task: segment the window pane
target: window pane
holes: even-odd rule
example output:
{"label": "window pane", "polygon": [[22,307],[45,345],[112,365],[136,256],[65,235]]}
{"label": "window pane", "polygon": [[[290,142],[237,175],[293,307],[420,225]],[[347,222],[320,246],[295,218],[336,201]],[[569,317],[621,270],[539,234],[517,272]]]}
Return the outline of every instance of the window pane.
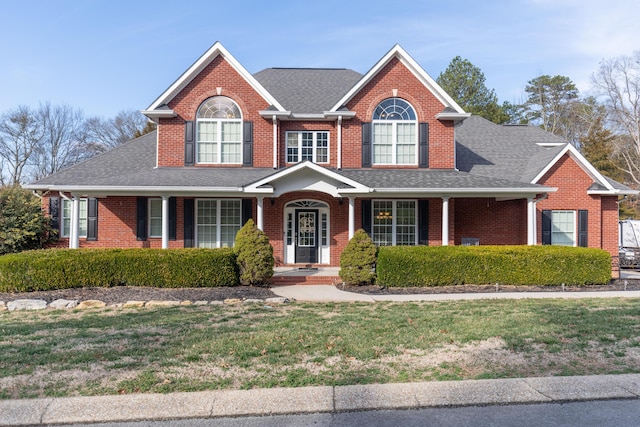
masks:
{"label": "window pane", "polygon": [[302,145],[301,154],[301,160],[303,161],[307,160],[308,161],[313,161],[313,132],[302,132],[301,145]]}
{"label": "window pane", "polygon": [[393,201],[373,201],[373,222],[372,239],[375,244],[380,246],[391,245],[393,244]]}
{"label": "window pane", "polygon": [[197,214],[196,218],[197,224],[196,228],[198,247],[205,248],[215,248],[217,240],[217,229],[216,225],[217,221],[217,200],[197,200]]}
{"label": "window pane", "polygon": [[63,200],[62,213],[63,218],[62,225],[62,237],[66,237],[70,236],[71,222],[70,223],[71,213],[71,209],[72,209],[70,200]]}
{"label": "window pane", "polygon": [[[70,200],[63,200],[62,209],[62,237],[70,237],[71,227],[71,221],[73,202]],[[87,208],[87,199],[79,199],[79,233],[78,237],[87,237],[87,232],[88,215]]]}
{"label": "window pane", "polygon": [[380,164],[390,164],[394,161],[392,157],[393,141],[392,132],[393,128],[393,124],[380,124],[376,123],[373,127],[374,131],[373,134],[373,163]]}
{"label": "window pane", "polygon": [[217,130],[218,123],[214,122],[198,122],[198,133],[197,162],[202,163],[213,163],[217,162],[218,138]]}
{"label": "window pane", "polygon": [[221,163],[240,163],[241,159],[241,131],[240,133],[241,125],[239,122],[222,122],[222,133],[221,137],[222,143],[221,150],[222,148],[221,159]]}
{"label": "window pane", "polygon": [[294,163],[299,162],[298,153],[298,140],[299,134],[291,132],[287,134],[287,163]]}
{"label": "window pane", "polygon": [[556,245],[575,246],[575,211],[552,211],[552,244]]}
{"label": "window pane", "polygon": [[396,245],[415,245],[416,239],[416,218],[415,201],[396,201],[396,210],[395,214],[396,220]]}
{"label": "window pane", "polygon": [[234,244],[236,235],[241,227],[241,202],[238,200],[221,200],[220,205],[221,215],[220,219],[221,225],[221,236],[220,247],[232,247]]}
{"label": "window pane", "polygon": [[151,199],[149,206],[149,237],[162,237],[162,199]]}
{"label": "window pane", "polygon": [[328,163],[328,132],[318,132],[316,136],[316,163]]}

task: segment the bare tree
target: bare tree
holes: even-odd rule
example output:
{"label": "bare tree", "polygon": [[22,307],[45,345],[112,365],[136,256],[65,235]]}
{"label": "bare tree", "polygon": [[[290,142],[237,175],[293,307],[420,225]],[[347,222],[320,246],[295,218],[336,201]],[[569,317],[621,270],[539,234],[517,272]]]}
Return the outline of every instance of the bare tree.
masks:
{"label": "bare tree", "polygon": [[636,184],[640,184],[640,50],[635,52],[630,56],[624,55],[601,62],[599,69],[592,77],[592,83],[597,94],[603,97],[607,107],[610,121],[617,136],[615,140],[617,151],[623,162],[622,168]]}
{"label": "bare tree", "polygon": [[86,123],[82,110],[75,110],[67,105],[53,106],[49,103],[43,103],[37,112],[37,117],[41,124],[43,136],[33,154],[30,163],[34,179],[40,179],[78,162],[88,155],[86,143]]}
{"label": "bare tree", "polygon": [[0,155],[1,163],[4,168],[1,173],[3,185],[12,185],[19,184],[24,177],[23,174],[28,163],[33,153],[38,147],[42,138],[42,127],[40,122],[32,110],[26,106],[21,106],[16,109],[2,115],[0,119]]}
{"label": "bare tree", "polygon": [[134,110],[122,111],[114,118],[105,120],[101,118],[97,117],[90,118],[87,122],[88,137],[94,151],[97,153],[103,152],[116,147],[132,139],[154,130],[155,126],[149,126],[149,120],[138,111]]}

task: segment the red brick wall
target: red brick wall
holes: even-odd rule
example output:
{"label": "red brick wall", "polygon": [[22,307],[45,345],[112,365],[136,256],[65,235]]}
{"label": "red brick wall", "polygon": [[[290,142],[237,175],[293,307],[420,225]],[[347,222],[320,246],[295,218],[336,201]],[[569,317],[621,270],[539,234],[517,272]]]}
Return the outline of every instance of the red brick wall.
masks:
{"label": "red brick wall", "polygon": [[581,167],[567,154],[550,169],[540,181],[542,185],[559,188],[557,192],[549,194],[548,198],[537,203],[537,227],[538,233],[537,240],[541,243],[541,232],[542,210],[588,210],[588,246],[607,250],[616,257],[618,253],[617,244],[618,222],[617,198],[610,196],[604,197],[596,195],[587,195],[587,191],[593,181]]}
{"label": "red brick wall", "polygon": [[253,159],[255,167],[273,167],[273,135],[272,122],[261,117],[258,112],[269,107],[268,103],[219,55],[191,82],[168,104],[179,115],[174,119],[160,119],[159,132],[159,166],[184,166],[184,122],[188,120],[194,120],[198,108],[206,99],[218,95],[217,88],[222,88],[221,95],[228,97],[235,101],[241,109],[244,121],[254,121],[254,154]]}
{"label": "red brick wall", "polygon": [[462,237],[480,238],[480,245],[527,245],[527,201],[523,199],[498,202],[494,199],[484,198],[456,198],[455,219],[456,225],[455,244],[460,246]]}
{"label": "red brick wall", "polygon": [[361,123],[371,121],[375,107],[382,101],[387,98],[393,97],[393,88],[398,90],[397,96],[406,100],[415,108],[419,122],[429,122],[429,168],[451,169],[455,167],[454,156],[454,129],[452,121],[439,121],[434,117],[446,107],[399,61],[394,58],[346,105],[349,110],[356,112],[356,117],[352,119],[343,121],[343,168],[358,168],[362,166],[361,133]]}

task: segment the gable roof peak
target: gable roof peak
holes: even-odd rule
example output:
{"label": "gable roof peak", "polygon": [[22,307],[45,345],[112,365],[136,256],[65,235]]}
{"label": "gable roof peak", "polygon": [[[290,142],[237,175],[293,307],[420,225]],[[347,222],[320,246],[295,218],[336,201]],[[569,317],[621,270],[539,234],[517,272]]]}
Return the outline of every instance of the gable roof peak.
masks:
{"label": "gable roof peak", "polygon": [[444,90],[397,42],[345,95],[334,105],[331,111],[336,111],[345,105],[368,83],[394,58],[398,59],[427,89],[431,91],[434,95],[443,105],[445,110],[449,108],[453,111],[445,114],[441,114],[438,118],[447,119],[462,120],[469,116]]}
{"label": "gable roof peak", "polygon": [[[152,119],[158,116],[158,110],[162,109],[163,105],[167,104],[179,93],[201,72],[214,60],[220,56],[252,86],[265,101],[274,106],[280,111],[284,110],[277,100],[253,77],[219,41],[217,41],[202,55],[175,81],[145,110],[141,112]],[[168,115],[166,108],[162,110],[162,115]]]}

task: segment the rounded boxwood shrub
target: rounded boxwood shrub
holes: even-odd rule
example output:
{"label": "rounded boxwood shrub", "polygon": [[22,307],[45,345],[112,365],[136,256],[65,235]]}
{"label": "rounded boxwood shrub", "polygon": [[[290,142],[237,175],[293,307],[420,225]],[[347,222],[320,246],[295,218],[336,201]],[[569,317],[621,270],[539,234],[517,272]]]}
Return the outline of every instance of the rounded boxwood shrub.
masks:
{"label": "rounded boxwood shrub", "polygon": [[345,284],[354,285],[372,284],[376,276],[375,271],[377,249],[370,237],[363,229],[359,229],[354,234],[343,251],[340,258],[340,270],[339,275]]}
{"label": "rounded boxwood shrub", "polygon": [[236,254],[239,271],[239,275],[240,283],[246,285],[262,285],[268,282],[273,275],[274,262],[273,249],[266,234],[257,228],[252,219],[249,219],[243,227],[238,232],[236,236],[234,250]]}

